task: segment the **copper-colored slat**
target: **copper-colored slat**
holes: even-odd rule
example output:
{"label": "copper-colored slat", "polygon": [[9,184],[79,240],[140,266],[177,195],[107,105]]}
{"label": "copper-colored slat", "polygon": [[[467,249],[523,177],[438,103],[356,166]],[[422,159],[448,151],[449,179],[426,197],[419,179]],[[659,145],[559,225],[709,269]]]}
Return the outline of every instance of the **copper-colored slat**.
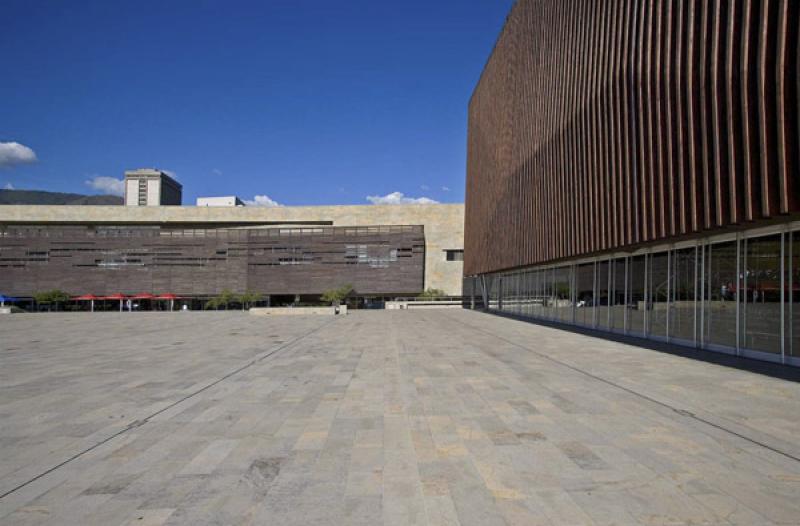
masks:
{"label": "copper-colored slat", "polygon": [[726,0],[720,0],[712,4],[711,11],[712,26],[711,63],[711,75],[712,141],[713,149],[711,153],[711,158],[714,175],[713,179],[714,199],[713,217],[714,223],[718,226],[724,225],[728,219],[728,179],[729,175],[728,158],[728,141],[727,96],[725,72],[725,25],[727,18]]}
{"label": "copper-colored slat", "polygon": [[631,30],[631,46],[628,59],[629,63],[629,79],[628,84],[630,100],[630,118],[629,129],[631,144],[630,152],[632,169],[630,190],[631,196],[632,237],[630,243],[639,243],[643,238],[642,234],[643,230],[641,208],[642,203],[640,182],[642,178],[641,143],[640,137],[641,107],[640,99],[641,93],[639,88],[641,76],[640,56],[641,52],[641,8],[639,2],[633,1],[630,26]]}
{"label": "copper-colored slat", "polygon": [[661,109],[663,119],[662,132],[662,139],[664,146],[664,161],[661,168],[661,173],[665,180],[666,190],[666,200],[664,204],[666,217],[666,235],[676,235],[676,225],[674,212],[676,195],[675,175],[676,171],[675,116],[673,109],[675,105],[675,97],[673,93],[674,75],[674,61],[673,57],[675,32],[674,23],[674,4],[667,0],[664,7],[663,41],[662,82],[663,83]]}
{"label": "copper-colored slat", "polygon": [[731,224],[780,217],[793,221],[798,217],[798,175],[800,146],[798,95],[800,78],[799,3],[789,0],[632,0],[517,0],[470,100],[465,223],[465,273],[474,274],[627,247],[636,248],[644,242],[671,242],[679,234],[726,231]]}
{"label": "copper-colored slat", "polygon": [[701,159],[702,144],[700,118],[700,47],[699,41],[702,37],[701,13],[699,7],[705,0],[689,0],[688,8],[687,35],[686,85],[685,90],[687,105],[688,150],[689,172],[689,194],[691,231],[695,232],[701,229],[701,194],[700,187],[703,167]]}
{"label": "copper-colored slat", "polygon": [[674,132],[676,144],[676,161],[673,176],[677,186],[677,196],[674,202],[675,212],[677,216],[677,226],[679,234],[685,234],[689,232],[689,188],[688,175],[690,168],[689,158],[688,123],[688,116],[685,92],[686,72],[686,59],[688,46],[686,44],[688,10],[687,5],[687,0],[679,0],[674,3],[676,8],[675,23],[675,35],[676,43],[675,47],[674,88],[676,124]]}
{"label": "copper-colored slat", "polygon": [[638,113],[637,118],[639,167],[638,188],[640,207],[639,211],[640,223],[640,241],[650,241],[650,226],[649,213],[652,209],[648,199],[648,190],[649,164],[648,149],[649,141],[647,133],[647,108],[646,87],[647,81],[645,73],[648,35],[646,22],[648,17],[647,4],[640,4],[638,44],[637,48],[637,93]]}
{"label": "copper-colored slat", "polygon": [[744,0],[743,4],[742,19],[741,58],[742,62],[741,71],[741,96],[743,127],[742,131],[743,153],[744,207],[744,220],[753,221],[756,217],[757,211],[760,207],[760,185],[758,181],[760,169],[760,160],[758,126],[758,92],[757,59],[759,16],[756,0]]}
{"label": "copper-colored slat", "polygon": [[795,210],[797,198],[795,184],[798,166],[796,158],[797,154],[798,126],[796,111],[791,111],[797,101],[795,92],[797,85],[793,83],[790,73],[792,65],[792,53],[797,51],[798,29],[800,22],[800,8],[795,0],[780,0],[778,8],[778,27],[776,33],[778,37],[776,59],[777,118],[778,133],[777,138],[778,164],[779,212],[785,214]]}
{"label": "copper-colored slat", "polygon": [[581,223],[581,253],[588,253],[590,250],[589,233],[592,229],[589,221],[588,204],[590,202],[589,165],[591,158],[590,154],[589,119],[589,102],[591,85],[589,76],[590,66],[590,54],[592,38],[592,25],[593,3],[582,3],[583,16],[581,22],[583,29],[583,38],[585,52],[581,57],[582,70],[581,79],[581,105],[580,120],[581,130],[580,134],[581,152],[581,185],[580,199],[577,204],[580,211]]}
{"label": "copper-colored slat", "polygon": [[762,0],[759,24],[758,63],[757,69],[758,85],[758,106],[761,170],[760,176],[761,196],[761,213],[763,217],[770,217],[779,211],[777,205],[778,200],[776,184],[772,181],[777,171],[777,137],[775,91],[775,58],[776,48],[775,43],[776,37],[774,29],[777,24],[777,0]]}
{"label": "copper-colored slat", "polygon": [[712,50],[712,2],[702,0],[701,29],[699,34],[700,48],[700,81],[699,86],[700,108],[699,116],[700,120],[700,135],[701,139],[700,156],[701,170],[700,174],[701,188],[702,227],[707,229],[712,227],[712,212],[714,205],[712,154],[713,149],[712,138],[712,101],[714,97],[712,90],[711,74],[713,61]]}
{"label": "copper-colored slat", "polygon": [[613,245],[613,211],[612,207],[613,191],[612,181],[614,168],[613,163],[612,146],[613,136],[612,111],[610,91],[610,80],[612,64],[613,48],[614,15],[612,2],[605,2],[605,16],[603,50],[600,91],[600,100],[602,127],[602,143],[601,148],[603,155],[602,182],[602,203],[603,221],[602,225],[603,231],[603,240],[602,249],[606,249]]}
{"label": "copper-colored slat", "polygon": [[625,2],[618,2],[615,15],[617,23],[615,34],[615,46],[614,67],[612,79],[612,100],[614,105],[613,118],[615,136],[613,141],[614,149],[615,170],[612,176],[614,187],[614,238],[613,247],[625,246],[624,225],[625,220],[624,213],[624,184],[626,169],[626,153],[624,149],[624,110],[623,106],[624,80],[622,72],[622,64],[625,58],[625,39],[626,33]]}
{"label": "copper-colored slat", "polygon": [[634,156],[630,125],[632,101],[629,95],[630,91],[631,61],[630,61],[632,33],[631,26],[633,18],[632,13],[633,2],[625,2],[623,47],[621,59],[620,85],[622,110],[621,114],[622,142],[621,154],[624,162],[624,176],[622,180],[622,212],[621,216],[623,221],[622,246],[633,244],[633,208],[631,196],[632,192],[632,178],[634,174]]}
{"label": "copper-colored slat", "polygon": [[726,75],[725,82],[727,97],[726,115],[728,135],[727,140],[728,161],[727,161],[729,177],[728,183],[730,219],[730,223],[738,223],[742,221],[744,212],[742,204],[744,161],[742,134],[741,97],[741,47],[738,41],[741,35],[742,19],[742,0],[730,0],[728,8],[726,39]]}
{"label": "copper-colored slat", "polygon": [[598,195],[597,172],[599,166],[597,121],[596,102],[595,95],[597,91],[597,69],[600,29],[600,8],[598,2],[592,2],[592,33],[589,64],[588,71],[589,85],[588,104],[587,108],[588,120],[589,159],[588,170],[589,198],[588,202],[589,214],[589,252],[598,251],[598,234],[600,230],[598,219]]}
{"label": "copper-colored slat", "polygon": [[663,238],[666,234],[666,203],[667,199],[666,188],[666,181],[664,173],[665,167],[665,126],[663,85],[664,79],[662,60],[664,37],[663,25],[664,21],[664,0],[654,0],[655,15],[653,21],[653,63],[652,67],[653,105],[652,121],[653,167],[655,186],[654,198],[656,203],[656,238]]}

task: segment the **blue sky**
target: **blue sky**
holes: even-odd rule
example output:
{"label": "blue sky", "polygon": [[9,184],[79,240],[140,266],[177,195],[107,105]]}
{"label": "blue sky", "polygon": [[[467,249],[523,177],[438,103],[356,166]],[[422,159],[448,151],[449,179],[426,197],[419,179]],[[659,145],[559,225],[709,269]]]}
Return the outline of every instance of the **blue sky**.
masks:
{"label": "blue sky", "polygon": [[[367,196],[384,196],[393,192],[445,202],[462,202],[464,197],[467,103],[513,0],[408,0],[401,2],[366,0],[264,0],[257,2],[187,1],[4,1],[0,47],[3,51],[3,79],[0,83],[0,144],[0,187],[91,193],[115,186],[108,178],[121,178],[125,169],[154,166],[173,172],[184,186],[184,204],[193,204],[197,196],[235,194],[249,200],[260,194],[286,205],[367,203]],[[97,190],[86,183],[96,179]]]}

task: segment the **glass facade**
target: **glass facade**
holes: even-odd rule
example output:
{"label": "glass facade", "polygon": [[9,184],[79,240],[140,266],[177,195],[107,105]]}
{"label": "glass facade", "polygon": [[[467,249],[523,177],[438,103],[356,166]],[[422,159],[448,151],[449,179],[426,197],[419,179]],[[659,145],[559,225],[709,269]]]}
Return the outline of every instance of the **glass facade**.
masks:
{"label": "glass facade", "polygon": [[628,319],[627,332],[631,334],[640,335],[645,335],[645,315],[647,307],[647,300],[646,296],[647,284],[647,256],[641,255],[629,258],[628,283],[627,289],[628,297]]}
{"label": "glass facade", "polygon": [[769,353],[781,354],[781,320],[782,298],[781,283],[782,265],[781,234],[746,240],[743,292],[744,297],[743,308],[744,331],[742,333],[742,347]]}
{"label": "glass facade", "polygon": [[706,280],[704,284],[706,291],[703,316],[704,320],[703,339],[708,344],[736,348],[736,327],[739,287],[737,265],[737,241],[722,242],[705,246],[705,270]]}
{"label": "glass facade", "polygon": [[536,268],[485,276],[474,281],[477,290],[486,283],[490,310],[498,310],[529,318],[551,320],[644,337],[662,339],[681,344],[800,365],[800,225],[776,227],[771,231],[747,232],[612,257],[605,256],[589,261]]}

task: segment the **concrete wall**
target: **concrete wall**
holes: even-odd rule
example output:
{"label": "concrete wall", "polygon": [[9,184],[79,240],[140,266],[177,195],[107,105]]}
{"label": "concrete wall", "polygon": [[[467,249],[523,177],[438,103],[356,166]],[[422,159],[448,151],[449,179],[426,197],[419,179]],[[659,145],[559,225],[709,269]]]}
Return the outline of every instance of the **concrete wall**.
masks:
{"label": "concrete wall", "polygon": [[11,205],[0,206],[0,225],[5,224],[156,224],[215,225],[250,226],[262,224],[300,223],[320,223],[338,226],[400,225],[424,225],[426,241],[425,286],[444,290],[447,295],[461,295],[463,262],[446,262],[445,249],[462,249],[464,245],[464,204],[440,204],[435,205],[354,205],[295,207],[239,207],[235,208],[213,207],[181,207],[173,206],[151,207]]}

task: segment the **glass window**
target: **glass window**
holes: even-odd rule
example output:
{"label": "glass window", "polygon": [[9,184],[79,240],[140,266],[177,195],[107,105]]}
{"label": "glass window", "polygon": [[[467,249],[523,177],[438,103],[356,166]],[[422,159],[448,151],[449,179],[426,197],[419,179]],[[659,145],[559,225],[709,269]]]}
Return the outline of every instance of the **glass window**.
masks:
{"label": "glass window", "polygon": [[552,316],[552,299],[551,295],[552,289],[552,269],[545,269],[541,271],[541,287],[542,309],[542,317],[549,320]]}
{"label": "glass window", "polygon": [[780,331],[781,327],[781,296],[780,292],[781,274],[781,234],[746,240],[743,293],[744,297],[743,310],[743,348],[772,353],[781,353]]}
{"label": "glass window", "polygon": [[537,318],[542,318],[544,315],[544,310],[543,279],[544,273],[541,269],[534,272],[534,292],[532,300],[532,308],[533,316]]}
{"label": "glass window", "polygon": [[610,298],[611,306],[611,327],[616,330],[621,331],[625,329],[626,301],[625,279],[626,273],[626,264],[627,258],[616,259],[612,263],[612,282]]}
{"label": "glass window", "polygon": [[555,308],[557,313],[556,318],[560,321],[568,323],[572,323],[573,317],[571,286],[571,267],[561,267],[554,270],[555,282],[554,288],[555,302]]}
{"label": "glass window", "polygon": [[610,262],[607,260],[597,262],[596,293],[596,327],[606,330],[609,326],[609,282]]}
{"label": "glass window", "polygon": [[659,337],[666,337],[667,333],[667,325],[669,273],[669,255],[668,251],[650,255],[650,268],[649,285],[650,289],[649,298],[649,335]]}
{"label": "glass window", "polygon": [[446,261],[463,261],[463,256],[464,252],[462,248],[459,250],[445,250],[446,256]]}
{"label": "glass window", "polygon": [[645,330],[645,314],[646,310],[645,295],[646,271],[646,255],[632,257],[629,259],[628,280],[629,284],[628,289],[628,332],[632,334],[643,334]]}
{"label": "glass window", "polygon": [[691,342],[695,341],[695,317],[697,286],[696,275],[697,247],[672,251],[671,270],[671,298],[669,316],[670,337]]}
{"label": "glass window", "polygon": [[575,311],[576,317],[576,323],[589,326],[593,325],[594,295],[594,263],[587,263],[576,266],[576,307]]}
{"label": "glass window", "polygon": [[737,282],[737,241],[723,243],[713,244],[706,247],[706,281],[708,289],[706,295],[704,318],[705,331],[704,336],[705,343],[719,345],[735,348],[736,344],[736,305],[739,286]]}

